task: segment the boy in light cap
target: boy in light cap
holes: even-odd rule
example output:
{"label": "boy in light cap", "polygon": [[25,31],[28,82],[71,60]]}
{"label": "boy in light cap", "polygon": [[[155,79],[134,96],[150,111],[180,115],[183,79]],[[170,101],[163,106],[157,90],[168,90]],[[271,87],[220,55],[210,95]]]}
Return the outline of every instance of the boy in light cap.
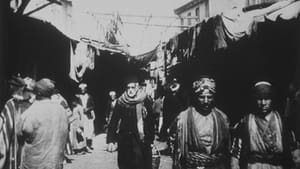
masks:
{"label": "boy in light cap", "polygon": [[232,158],[231,165],[233,169],[241,168],[256,169],[262,168],[267,169],[278,169],[291,168],[292,166],[291,151],[295,150],[296,145],[292,137],[291,131],[286,127],[286,122],[278,111],[274,109],[273,102],[273,95],[272,84],[267,81],[260,81],[255,83],[253,87],[254,98],[256,102],[256,107],[255,111],[245,116],[235,127],[235,132],[236,134],[234,138],[231,152],[232,154]]}

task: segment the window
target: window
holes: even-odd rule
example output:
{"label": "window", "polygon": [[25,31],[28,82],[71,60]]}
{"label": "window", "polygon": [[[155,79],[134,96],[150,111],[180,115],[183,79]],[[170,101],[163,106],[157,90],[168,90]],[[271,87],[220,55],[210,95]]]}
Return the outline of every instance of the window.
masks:
{"label": "window", "polygon": [[199,8],[198,6],[195,10],[195,16],[197,16],[198,18],[199,14]]}
{"label": "window", "polygon": [[191,13],[190,11],[187,15],[188,19],[188,25],[191,25]]}
{"label": "window", "polygon": [[184,19],[182,18],[180,18],[181,25],[183,26],[184,24]]}
{"label": "window", "polygon": [[196,22],[199,22],[200,18],[200,16],[198,15],[200,15],[199,11],[199,7],[198,6],[195,10]]}
{"label": "window", "polygon": [[207,1],[209,0],[205,1],[205,17],[209,17],[209,1]]}

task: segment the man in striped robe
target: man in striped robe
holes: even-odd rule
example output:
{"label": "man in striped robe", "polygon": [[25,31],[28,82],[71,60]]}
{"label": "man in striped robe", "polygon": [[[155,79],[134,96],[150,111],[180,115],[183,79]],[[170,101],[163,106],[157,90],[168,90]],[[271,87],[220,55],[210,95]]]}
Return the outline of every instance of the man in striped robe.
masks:
{"label": "man in striped robe", "polygon": [[33,84],[27,85],[23,79],[19,77],[13,77],[13,79],[9,81],[10,87],[12,91],[12,98],[7,101],[0,115],[0,169],[16,169],[20,161],[19,146],[17,142],[16,131],[17,131],[21,113],[25,111],[31,104],[30,99],[32,95],[31,91],[29,90]]}

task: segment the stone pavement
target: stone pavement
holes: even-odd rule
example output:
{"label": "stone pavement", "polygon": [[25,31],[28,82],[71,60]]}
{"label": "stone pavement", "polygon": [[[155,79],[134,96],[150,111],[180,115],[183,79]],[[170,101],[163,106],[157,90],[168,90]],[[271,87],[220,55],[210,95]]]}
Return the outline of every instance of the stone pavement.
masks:
{"label": "stone pavement", "polygon": [[[72,155],[68,158],[72,159],[72,163],[66,164],[64,165],[64,169],[118,169],[117,164],[117,154],[116,152],[110,153],[106,151],[105,152],[106,146],[106,135],[104,134],[100,134],[94,138],[94,149],[92,153],[88,153],[83,155]],[[158,169],[171,169],[172,161],[170,157],[168,156],[161,156],[160,164],[160,168]],[[154,143],[157,145],[158,149],[159,149],[165,145],[161,143]]]}

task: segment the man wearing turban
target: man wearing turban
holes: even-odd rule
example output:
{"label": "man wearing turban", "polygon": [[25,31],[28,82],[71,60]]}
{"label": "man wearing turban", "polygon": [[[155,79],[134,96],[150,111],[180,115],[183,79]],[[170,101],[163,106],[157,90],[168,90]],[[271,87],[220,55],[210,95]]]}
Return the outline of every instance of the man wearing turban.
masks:
{"label": "man wearing turban", "polygon": [[177,118],[177,130],[175,140],[175,144],[174,161],[173,166],[177,169],[223,169],[228,168],[229,160],[229,123],[226,115],[215,106],[214,98],[216,91],[216,85],[214,80],[209,77],[202,77],[193,83],[193,91],[192,105],[182,112],[181,112]]}
{"label": "man wearing turban", "polygon": [[241,168],[244,169],[278,169],[291,168],[292,161],[291,160],[291,150],[296,148],[290,132],[287,127],[285,121],[274,107],[273,102],[273,93],[271,83],[266,81],[258,81],[253,88],[254,98],[256,107],[255,111],[245,116],[235,127],[235,131],[231,153],[232,153],[231,165],[233,169]]}

